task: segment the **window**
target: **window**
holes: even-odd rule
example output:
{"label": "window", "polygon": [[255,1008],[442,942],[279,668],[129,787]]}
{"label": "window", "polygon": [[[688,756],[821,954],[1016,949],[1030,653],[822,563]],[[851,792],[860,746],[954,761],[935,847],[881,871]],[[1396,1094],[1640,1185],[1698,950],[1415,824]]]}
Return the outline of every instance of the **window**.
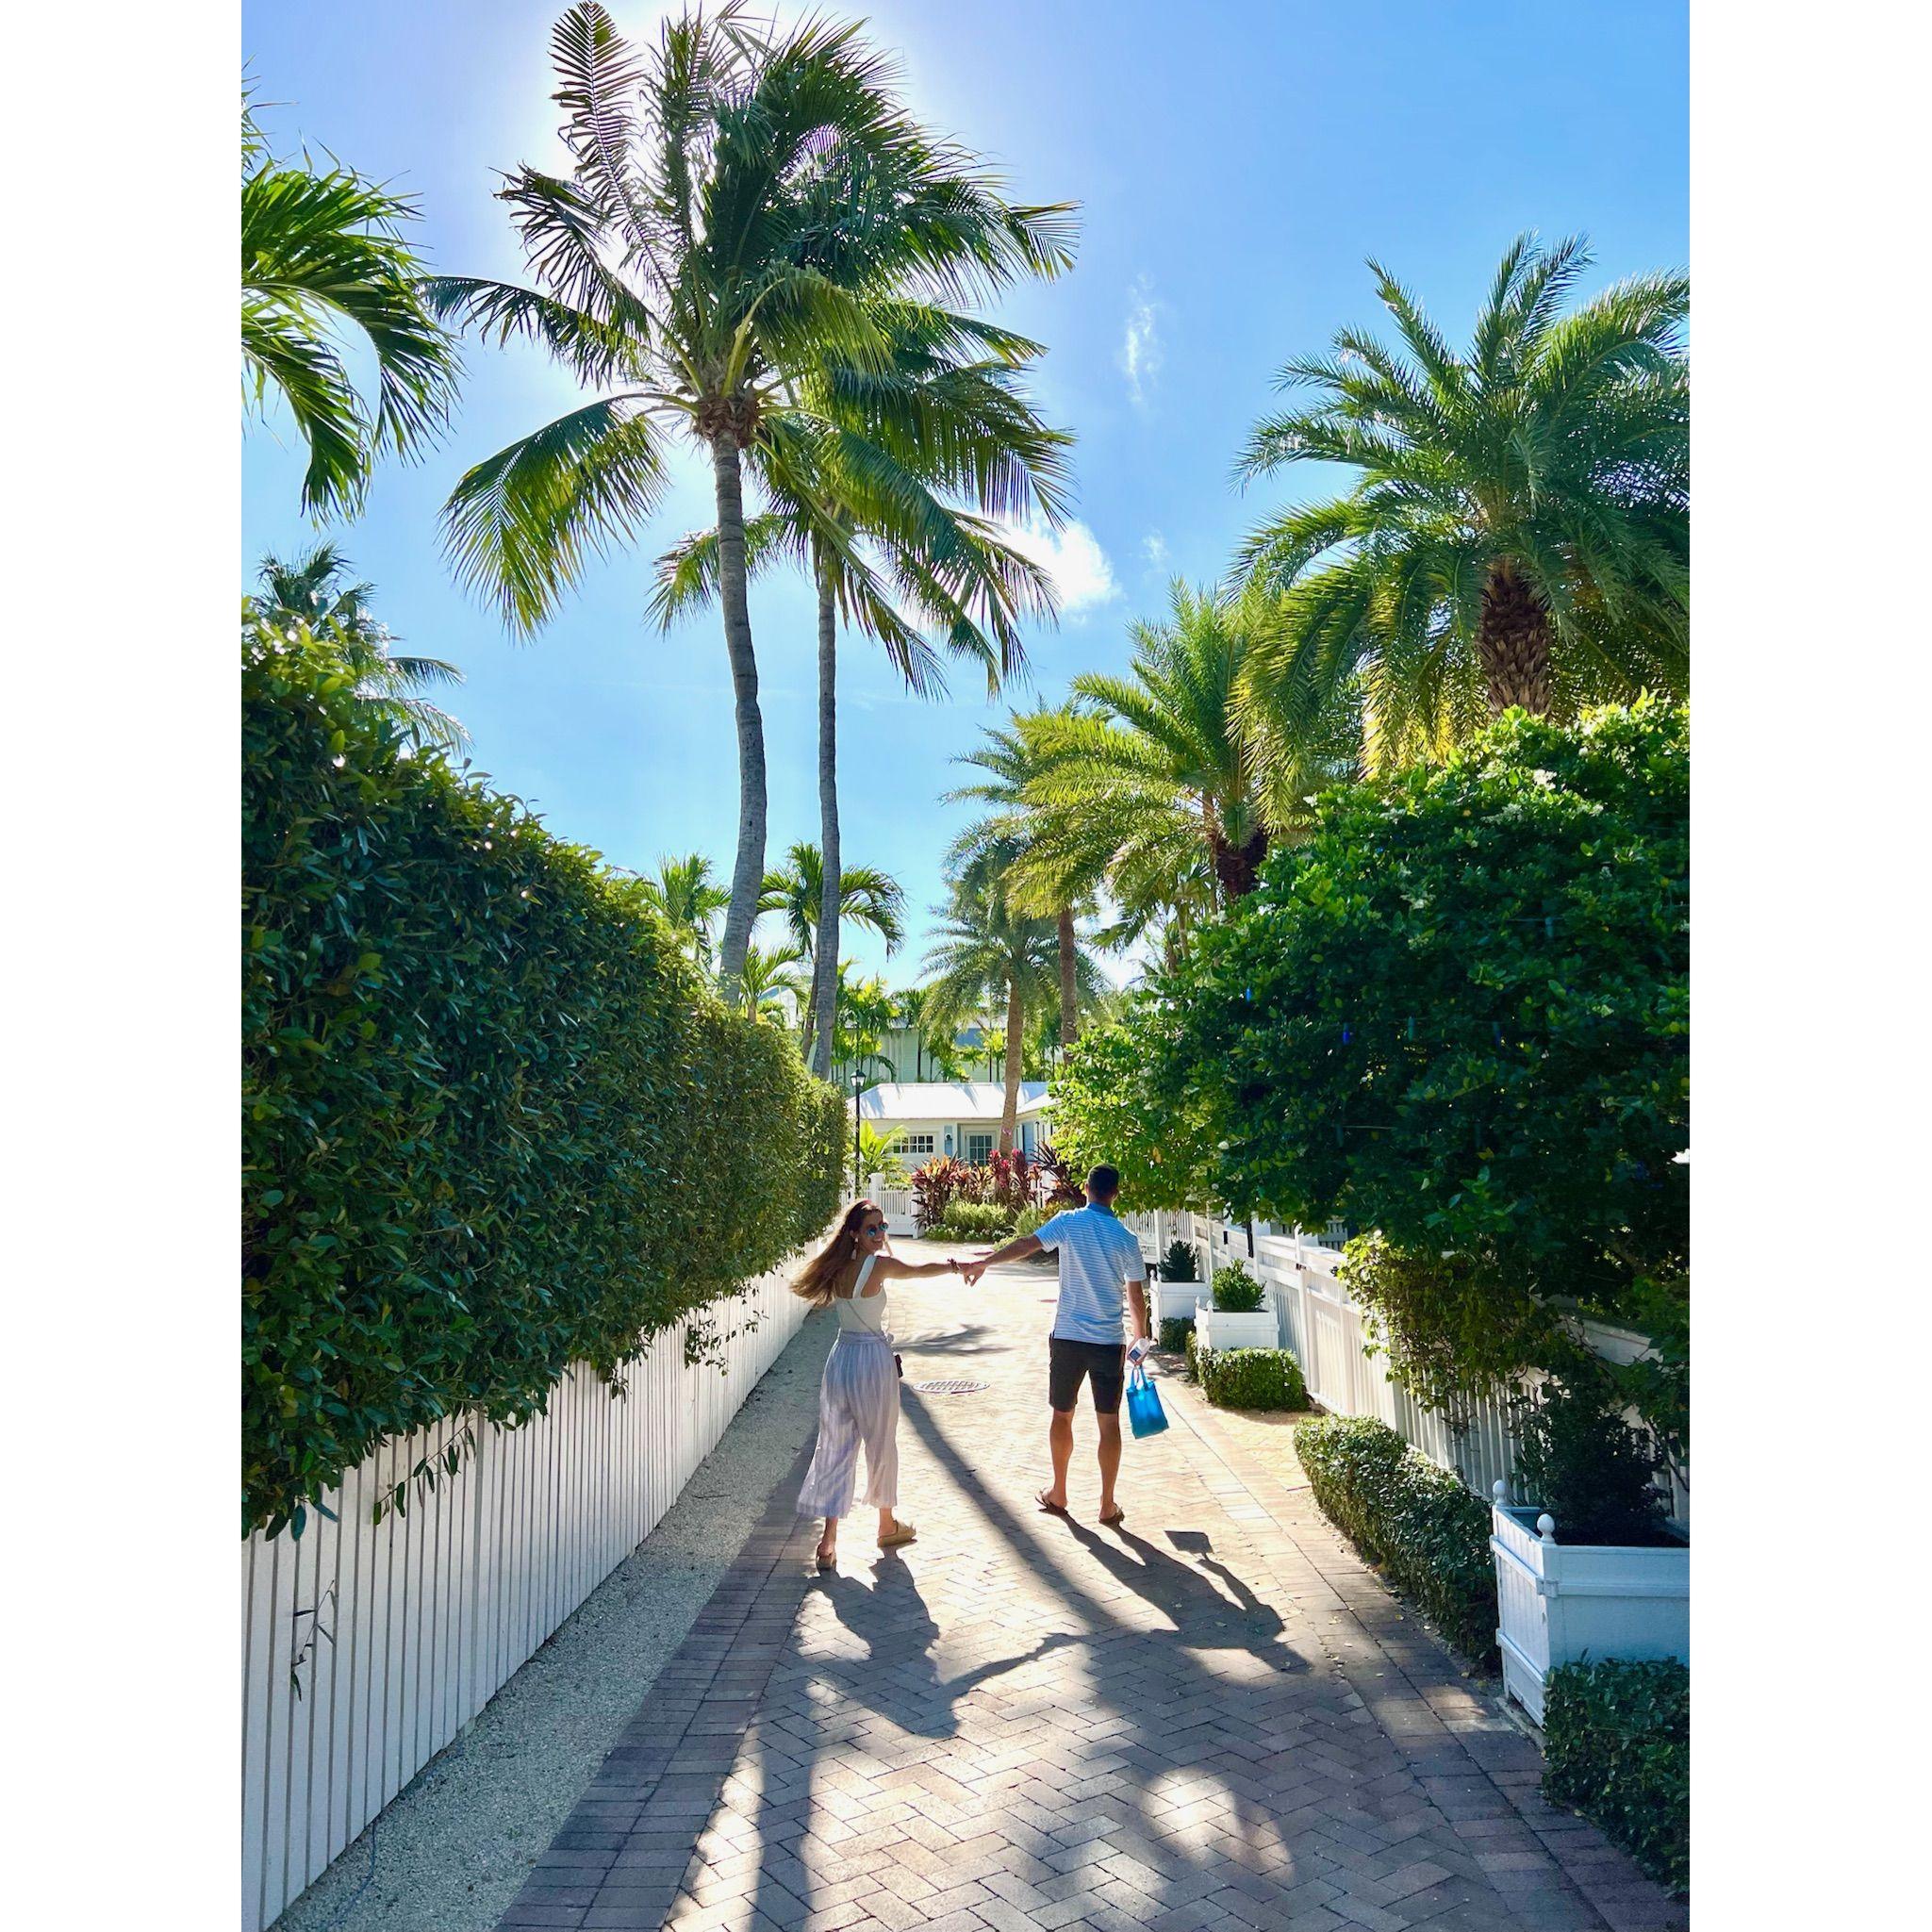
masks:
{"label": "window", "polygon": [[985,1165],[989,1164],[996,1136],[991,1132],[968,1131],[966,1135],[966,1160],[973,1165]]}
{"label": "window", "polygon": [[935,1152],[935,1135],[932,1132],[909,1132],[902,1135],[896,1144],[894,1151],[902,1159],[931,1158]]}

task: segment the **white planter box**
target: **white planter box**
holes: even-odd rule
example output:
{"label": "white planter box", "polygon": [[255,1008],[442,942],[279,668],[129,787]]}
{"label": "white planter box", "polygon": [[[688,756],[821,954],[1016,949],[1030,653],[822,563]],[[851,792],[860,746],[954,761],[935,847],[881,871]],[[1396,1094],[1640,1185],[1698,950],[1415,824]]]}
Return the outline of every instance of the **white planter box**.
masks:
{"label": "white planter box", "polygon": [[1157,1337],[1161,1322],[1171,1319],[1194,1319],[1197,1302],[1208,1295],[1207,1285],[1197,1280],[1168,1282],[1156,1280],[1149,1284],[1152,1300],[1151,1315]]}
{"label": "white planter box", "polygon": [[1210,1306],[1200,1310],[1196,1318],[1197,1346],[1214,1349],[1245,1348],[1274,1348],[1280,1346],[1278,1316],[1271,1305],[1252,1313],[1233,1313],[1216,1311]]}
{"label": "white planter box", "polygon": [[1554,1542],[1550,1517],[1503,1503],[1506,1486],[1496,1482],[1491,1544],[1496,1570],[1499,1614],[1498,1639],[1506,1688],[1541,1725],[1546,1674],[1564,1663],[1581,1660],[1689,1659],[1690,1551],[1688,1545],[1652,1547],[1563,1544]]}

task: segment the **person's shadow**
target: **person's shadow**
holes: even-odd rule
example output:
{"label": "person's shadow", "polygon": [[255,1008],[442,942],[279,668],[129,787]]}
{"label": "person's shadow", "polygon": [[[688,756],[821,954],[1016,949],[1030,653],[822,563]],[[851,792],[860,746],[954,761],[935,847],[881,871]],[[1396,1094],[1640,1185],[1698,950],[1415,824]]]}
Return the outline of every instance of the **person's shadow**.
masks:
{"label": "person's shadow", "polygon": [[[1102,1535],[1070,1516],[1064,1520],[1077,1542],[1111,1576],[1168,1616],[1181,1643],[1196,1648],[1247,1650],[1284,1673],[1305,1672],[1310,1666],[1285,1641],[1285,1625],[1280,1613],[1260,1598],[1241,1577],[1212,1555],[1212,1544],[1204,1531],[1169,1531],[1170,1542],[1197,1553],[1198,1567],[1177,1559],[1121,1525]],[[1215,1577],[1225,1584],[1233,1600],[1215,1587]]]}
{"label": "person's shadow", "polygon": [[852,1577],[829,1572],[814,1585],[831,1603],[840,1624],[867,1646],[864,1657],[817,1660],[818,1674],[835,1678],[841,1693],[919,1736],[952,1737],[958,1731],[958,1705],[980,1685],[1069,1644],[1087,1642],[1084,1636],[1064,1633],[1045,1637],[1026,1650],[983,1663],[957,1677],[942,1677],[932,1651],[941,1633],[918,1590],[912,1571],[893,1551],[882,1554],[872,1565],[876,1581],[870,1589]]}

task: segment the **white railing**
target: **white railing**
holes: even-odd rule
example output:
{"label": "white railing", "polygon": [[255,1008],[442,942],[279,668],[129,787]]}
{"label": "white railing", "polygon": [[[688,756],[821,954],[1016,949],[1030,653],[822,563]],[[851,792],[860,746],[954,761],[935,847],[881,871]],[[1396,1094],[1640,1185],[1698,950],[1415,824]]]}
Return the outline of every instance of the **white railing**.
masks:
{"label": "white railing", "polygon": [[475,1424],[473,1454],[427,1494],[412,1487],[405,1509],[372,1524],[372,1506],[424,1458],[455,1441],[466,1418],[383,1445],[324,1499],[336,1521],[310,1511],[303,1536],[254,1537],[242,1546],[244,1932],[257,1932],[302,1892],[654,1527],[804,1318],[805,1305],[775,1273],[699,1316],[722,1335],[722,1367],[685,1362],[685,1322],[653,1338],[648,1355],[626,1370],[627,1395],[619,1400],[587,1369],[572,1369],[553,1389],[547,1414],[514,1431]]}
{"label": "white railing", "polygon": [[[1472,1493],[1489,1502],[1494,1480],[1513,1478],[1514,1450],[1505,1409],[1495,1400],[1478,1405],[1461,1432],[1390,1381],[1382,1358],[1367,1353],[1362,1315],[1335,1273],[1342,1254],[1297,1230],[1274,1234],[1256,1223],[1251,1245],[1248,1225],[1197,1214],[1163,1212],[1129,1217],[1151,1260],[1157,1260],[1175,1237],[1192,1242],[1204,1259],[1205,1293],[1215,1269],[1238,1259],[1268,1288],[1282,1346],[1295,1354],[1313,1399],[1331,1413],[1373,1416],[1388,1425],[1438,1464],[1456,1473]],[[1591,1346],[1611,1360],[1629,1361],[1643,1345],[1642,1338],[1593,1328],[1585,1332]],[[1672,1518],[1688,1527],[1689,1490],[1672,1478]]]}

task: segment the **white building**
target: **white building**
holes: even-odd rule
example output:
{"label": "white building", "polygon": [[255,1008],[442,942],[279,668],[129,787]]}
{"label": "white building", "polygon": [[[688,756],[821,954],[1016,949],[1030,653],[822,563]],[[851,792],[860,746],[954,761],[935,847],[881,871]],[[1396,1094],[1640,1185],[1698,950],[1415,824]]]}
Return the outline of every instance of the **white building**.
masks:
{"label": "white building", "polygon": [[[997,1146],[1004,1101],[1003,1084],[991,1082],[899,1082],[881,1083],[863,1093],[858,1102],[860,1122],[893,1137],[896,1154],[908,1168],[916,1168],[936,1156],[949,1155],[977,1164],[984,1164]],[[1046,1082],[1022,1082],[1018,1092],[1016,1145],[1031,1156],[1048,1137],[1047,1123],[1051,1105]]]}

